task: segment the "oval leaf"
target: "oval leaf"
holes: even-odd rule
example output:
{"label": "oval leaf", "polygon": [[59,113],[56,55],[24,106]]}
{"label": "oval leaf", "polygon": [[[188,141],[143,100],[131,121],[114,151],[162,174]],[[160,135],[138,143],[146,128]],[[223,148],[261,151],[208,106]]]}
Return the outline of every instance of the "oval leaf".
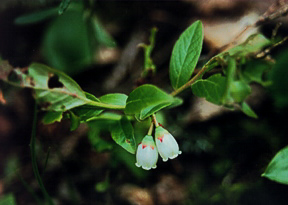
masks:
{"label": "oval leaf", "polygon": [[44,110],[65,111],[70,109],[81,105],[86,104],[86,98],[85,94],[77,83],[72,79],[68,76],[63,73],[41,64],[34,63],[28,67],[27,74],[21,70],[14,70],[18,75],[21,79],[20,85],[24,87],[28,87],[33,88],[35,92],[35,96],[37,103],[41,105]]}
{"label": "oval leaf", "polygon": [[134,132],[133,127],[131,123],[126,116],[123,116],[116,124],[111,127],[111,134],[114,141],[122,147],[129,152],[133,154],[136,152],[136,144],[134,136]]}
{"label": "oval leaf", "polygon": [[202,49],[203,37],[203,32],[202,25],[201,21],[196,21],[182,33],[180,37],[177,41],[173,49],[171,58],[170,63],[170,77],[171,83],[173,88],[176,89],[180,87],[186,83],[191,77],[199,58]]}
{"label": "oval leaf", "polygon": [[[11,84],[15,86],[24,87],[34,89],[34,96],[37,102],[43,110],[47,110],[59,112],[63,112],[79,106],[86,105],[92,107],[95,109],[108,109],[123,110],[125,107],[125,105],[121,105],[105,103],[102,102],[94,96],[88,93],[83,92],[79,85],[72,79],[64,73],[44,65],[35,63],[31,65],[27,68],[14,68],[5,61],[0,61],[0,79]],[[122,102],[124,97],[122,95]]]}
{"label": "oval leaf", "polygon": [[170,95],[155,86],[146,84],[139,87],[132,91],[129,96],[126,103],[125,113],[128,114],[140,114],[140,118],[141,120],[166,107],[174,103],[175,99]]}
{"label": "oval leaf", "polygon": [[222,98],[225,92],[226,88],[226,78],[222,76],[220,75],[222,74],[215,74],[206,79],[203,80],[203,79],[197,81],[191,86],[193,94],[199,97],[205,97],[207,101],[208,101],[215,104],[220,105],[222,104]]}
{"label": "oval leaf", "polygon": [[288,186],[288,146],[278,152],[271,161],[265,171],[261,176],[280,183],[287,184]]}
{"label": "oval leaf", "polygon": [[45,113],[45,114],[42,119],[42,123],[45,124],[51,124],[57,121],[58,122],[60,122],[62,120],[63,116],[63,114],[62,116],[63,112],[56,112],[53,111],[49,112]]}
{"label": "oval leaf", "polygon": [[119,105],[124,106],[126,105],[126,101],[128,97],[127,95],[119,93],[115,93],[111,94],[107,94],[103,96],[102,96],[99,98],[101,102],[108,104]]}

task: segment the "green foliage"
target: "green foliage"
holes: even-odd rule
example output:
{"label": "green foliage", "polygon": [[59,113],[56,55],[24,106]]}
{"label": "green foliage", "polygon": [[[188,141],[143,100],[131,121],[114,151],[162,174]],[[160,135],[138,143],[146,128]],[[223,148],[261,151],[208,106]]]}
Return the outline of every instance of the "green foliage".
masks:
{"label": "green foliage", "polygon": [[254,118],[258,118],[257,114],[253,111],[247,103],[243,102],[241,106],[241,111],[247,115],[248,116]]}
{"label": "green foliage", "polygon": [[99,98],[101,102],[108,104],[115,105],[124,106],[126,105],[126,101],[128,97],[127,95],[119,93],[117,93],[111,94],[113,93],[104,95]]}
{"label": "green foliage", "polygon": [[68,74],[74,74],[76,73],[85,66],[91,64],[93,55],[92,50],[88,36],[88,27],[87,23],[83,20],[83,10],[67,10],[63,15],[59,16],[52,21],[45,34],[43,42],[42,51],[43,55],[50,66],[57,68],[62,71]]}
{"label": "green foliage", "polygon": [[50,124],[56,122],[60,122],[62,120],[63,114],[62,116],[63,112],[47,111],[49,112],[46,112],[42,119],[43,124]]}
{"label": "green foliage", "polygon": [[70,116],[70,131],[74,131],[75,130],[79,127],[80,123],[80,117],[79,117],[72,112],[71,111],[69,112]]}
{"label": "green foliage", "polygon": [[88,122],[89,128],[90,126],[89,137],[90,141],[94,147],[96,149],[100,151],[101,150],[112,149],[111,145],[105,141],[100,137],[102,131],[103,132],[109,132],[111,135],[113,140],[122,147],[129,152],[134,154],[136,150],[136,144],[134,136],[134,130],[132,125],[128,118],[126,116],[122,116],[117,114],[109,113],[105,113],[99,117],[95,117],[92,121],[92,119]]}
{"label": "green foliage", "polygon": [[[61,72],[44,65],[35,63],[31,65],[26,69],[22,69],[18,68],[14,69],[12,67],[8,67],[4,62],[0,67],[5,65],[5,73],[0,76],[0,79],[17,86],[30,88],[34,89],[34,96],[37,102],[43,110],[46,110],[60,112],[66,111],[79,106],[84,105],[88,105],[96,109],[103,109],[108,108],[124,109],[124,106],[117,105],[118,101],[116,104],[99,102],[99,100],[94,96],[90,94],[83,92],[79,85],[75,81],[65,74]],[[83,108],[87,108],[86,106]]]}
{"label": "green foliage", "polygon": [[244,57],[251,56],[256,54],[260,51],[265,47],[271,45],[271,41],[261,34],[254,34],[247,38],[247,39],[245,42],[228,50],[217,55],[217,57],[219,57],[221,58],[227,55],[235,57]]}
{"label": "green foliage", "polygon": [[70,75],[76,74],[84,68],[92,64],[94,52],[101,46],[116,47],[116,42],[104,28],[98,20],[96,15],[90,10],[85,10],[84,6],[82,2],[72,2],[69,0],[62,0],[58,9],[57,7],[46,9],[21,16],[15,19],[15,24],[20,25],[25,25],[37,23],[46,20],[51,19],[51,22],[48,27],[43,38],[42,53],[49,65],[58,69]]}
{"label": "green foliage", "polygon": [[111,127],[111,135],[114,141],[125,149],[129,152],[133,154],[136,152],[136,144],[134,136],[134,131],[133,127],[131,123],[126,116],[125,116],[120,119],[116,124],[115,122],[115,126]]}
{"label": "green foliage", "polygon": [[[116,47],[116,45],[117,45],[115,41],[107,31],[106,33],[106,31],[100,23],[95,15],[90,19],[90,20],[88,23],[89,26],[92,31],[93,37],[93,38],[95,41],[96,46],[102,45],[103,46],[112,47]],[[100,45],[97,45],[98,44]]]}
{"label": "green foliage", "polygon": [[[34,63],[28,67],[27,73],[20,69],[15,69],[10,72],[16,72],[17,77],[22,80],[16,84],[19,86],[24,87],[33,88],[35,92],[35,96],[37,103],[41,105],[42,109],[60,112],[65,111],[78,106],[85,104],[86,98],[84,93],[76,82],[69,77],[63,73],[56,70],[52,69],[47,66],[40,64]],[[8,82],[11,82],[8,77]]]}
{"label": "green foliage", "polygon": [[114,125],[117,121],[108,119],[95,119],[91,121],[90,121],[87,123],[89,127],[88,139],[89,139],[91,146],[92,144],[93,149],[99,152],[110,150],[114,149],[113,148],[113,144],[101,138],[101,134],[104,133],[109,133],[110,135],[110,127]]}
{"label": "green foliage", "polygon": [[205,97],[207,101],[208,101],[215,104],[220,105],[222,104],[222,98],[225,92],[226,82],[226,77],[224,77],[220,74],[215,74],[206,79],[202,79],[197,81],[191,86],[193,94],[199,97]]}
{"label": "green foliage", "polygon": [[288,185],[288,147],[285,147],[276,154],[269,164],[265,171],[261,176],[265,177],[271,180]]}
{"label": "green foliage", "polygon": [[15,19],[14,22],[17,25],[27,25],[37,23],[50,18],[58,16],[57,15],[57,13],[58,9],[56,8],[49,8],[51,9],[47,9],[40,11],[35,12],[21,16]]}
{"label": "green foliage", "polygon": [[[72,109],[71,111],[76,115],[79,117],[80,117],[80,121],[84,122],[89,119],[102,113],[103,111],[103,109],[98,109],[90,105],[82,105],[84,106],[77,107]],[[87,98],[95,102],[100,102],[100,100],[93,95],[89,93],[85,92],[86,99]]]}
{"label": "green foliage", "polygon": [[1,197],[0,200],[0,205],[15,205],[17,204],[14,196],[11,192],[10,194],[7,194]]}
{"label": "green foliage", "polygon": [[156,66],[153,62],[151,55],[155,45],[155,40],[157,31],[159,31],[155,27],[151,29],[150,39],[149,37],[150,44],[149,45],[145,44],[141,44],[138,46],[141,46],[144,50],[144,69],[141,76],[146,77],[149,73],[151,70],[155,75],[156,70]]}
{"label": "green foliage", "polygon": [[[224,76],[219,75],[216,77],[217,74],[212,76],[207,79],[198,79],[191,87],[194,94],[200,97],[205,97],[208,101],[218,105],[223,105],[232,109],[238,103],[240,106],[240,110],[248,116],[255,118],[257,118],[256,113],[244,102],[251,92],[251,88],[249,84],[255,82],[265,86],[270,84],[270,82],[263,79],[264,73],[271,67],[271,63],[260,59],[258,60],[251,58],[260,52],[265,47],[271,45],[271,41],[266,38],[261,34],[256,34],[251,36],[243,43],[217,55],[207,62],[207,63],[204,67],[208,68],[206,72],[212,69],[216,66],[221,65],[223,70]],[[205,72],[203,72],[201,76],[202,77]]]}
{"label": "green foliage", "polygon": [[238,80],[233,82],[232,83],[230,88],[231,96],[235,102],[239,103],[244,101],[249,94],[251,93],[251,89],[249,85],[242,81]]}
{"label": "green foliage", "polygon": [[128,114],[139,114],[140,121],[141,120],[142,120],[156,112],[174,103],[175,103],[175,101],[179,102],[179,100],[173,97],[155,86],[146,84],[139,87],[132,91],[128,97],[126,104],[125,113]]}
{"label": "green foliage", "polygon": [[247,61],[245,65],[241,69],[241,77],[246,83],[250,83],[255,82],[260,84],[263,86],[267,86],[271,84],[271,81],[266,81],[263,79],[263,75],[268,71],[269,71],[272,66],[272,64],[266,61],[262,60],[252,60],[254,59]]}
{"label": "green foliage", "polygon": [[[112,144],[101,138],[102,131],[109,133],[114,141],[130,153],[135,153],[136,145],[133,126],[130,121],[135,119],[141,122],[162,109],[170,109],[182,104],[182,99],[173,96],[190,86],[194,95],[205,98],[209,102],[231,108],[237,108],[250,117],[257,118],[256,114],[245,101],[251,92],[250,83],[258,83],[264,86],[272,83],[264,79],[264,74],[271,68],[271,63],[264,60],[255,58],[264,47],[271,45],[271,41],[260,34],[252,35],[243,43],[217,55],[210,59],[193,79],[190,79],[193,73],[202,49],[203,37],[203,27],[201,21],[196,21],[183,32],[175,44],[170,61],[170,78],[172,86],[175,90],[173,93],[169,94],[153,85],[147,84],[141,86],[132,91],[128,96],[120,93],[112,93],[104,95],[98,98],[91,94],[83,91],[77,83],[65,74],[47,66],[35,63],[24,69],[14,68],[5,61],[0,61],[0,79],[14,85],[33,89],[36,102],[42,109],[48,111],[41,120],[45,125],[69,117],[71,122],[71,130],[76,130],[81,122],[87,122],[90,128],[89,135],[90,142],[96,150],[100,151],[113,149]],[[72,3],[68,0],[63,0],[58,11],[63,14],[54,19],[47,31],[43,42],[43,53],[49,63],[71,74],[76,73],[79,69],[91,64],[93,51],[100,46],[116,46],[115,42],[99,22],[95,14],[87,10],[86,16],[83,4]],[[144,49],[144,69],[142,76],[146,76],[151,69],[155,75],[156,66],[150,56],[155,45],[155,36],[158,29],[152,28],[149,45],[141,44]],[[217,66],[222,66],[222,72],[203,79],[204,73],[211,70]],[[124,111],[125,115],[105,112],[107,109]],[[275,72],[270,76],[273,81],[279,78],[279,73]],[[278,70],[284,67],[286,55],[280,62]],[[42,14],[35,19],[42,20],[49,17]],[[282,94],[275,92],[274,96],[283,96],[277,99],[285,99]],[[22,18],[22,23],[29,23],[29,18]],[[280,84],[275,81],[274,88],[278,89]]]}
{"label": "green foliage", "polygon": [[171,83],[173,88],[176,89],[180,87],[186,83],[190,78],[194,70],[197,63],[202,49],[203,37],[203,32],[202,25],[201,21],[196,21],[182,33],[180,37],[177,41],[173,49],[171,58],[170,63],[170,77]]}
{"label": "green foliage", "polygon": [[63,13],[68,7],[70,3],[70,0],[62,0],[59,6],[58,13],[60,15],[64,14]]}

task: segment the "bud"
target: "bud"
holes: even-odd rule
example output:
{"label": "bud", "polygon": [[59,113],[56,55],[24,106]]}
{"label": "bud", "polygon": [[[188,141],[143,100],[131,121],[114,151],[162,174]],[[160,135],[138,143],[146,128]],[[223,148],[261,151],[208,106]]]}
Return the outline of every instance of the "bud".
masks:
{"label": "bud", "polygon": [[150,170],[151,168],[155,169],[158,158],[158,152],[154,141],[152,136],[150,135],[146,135],[138,146],[136,156],[136,165],[137,167],[141,167],[146,170]]}
{"label": "bud", "polygon": [[157,126],[155,130],[155,139],[157,148],[159,153],[163,160],[163,161],[167,161],[169,157],[171,159],[172,159],[176,158],[180,153],[181,155],[181,151],[179,151],[179,147],[178,144],[173,136],[165,129],[160,126]]}

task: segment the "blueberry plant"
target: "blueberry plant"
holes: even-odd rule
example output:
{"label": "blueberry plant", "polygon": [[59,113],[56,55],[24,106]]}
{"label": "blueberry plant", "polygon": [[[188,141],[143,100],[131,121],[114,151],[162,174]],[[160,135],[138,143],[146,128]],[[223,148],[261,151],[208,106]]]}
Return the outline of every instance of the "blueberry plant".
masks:
{"label": "blueberry plant", "polygon": [[[180,35],[173,48],[170,61],[169,72],[173,92],[169,93],[152,84],[144,84],[135,89],[128,95],[121,93],[109,93],[102,96],[96,96],[82,90],[80,86],[71,78],[63,72],[42,64],[34,63],[24,68],[13,68],[8,61],[0,60],[0,80],[14,86],[32,89],[34,98],[38,108],[46,112],[42,120],[45,125],[69,118],[71,122],[71,130],[77,129],[80,123],[87,123],[91,128],[109,120],[109,131],[113,140],[129,153],[136,154],[136,166],[148,170],[155,168],[159,154],[163,161],[177,157],[181,152],[175,138],[157,122],[156,116],[159,111],[163,110],[172,109],[182,104],[183,100],[177,96],[184,90],[189,89],[191,94],[203,98],[216,105],[225,107],[232,110],[240,110],[249,117],[257,118],[257,115],[246,102],[247,98],[251,93],[251,83],[257,83],[267,87],[272,83],[264,79],[265,73],[269,72],[273,63],[272,59],[267,58],[264,51],[277,45],[281,40],[268,39],[261,33],[253,34],[243,43],[222,52],[208,60],[197,73],[193,75],[202,50],[204,32],[201,21],[196,21]],[[262,175],[278,182],[288,184],[287,178],[288,148],[284,148],[274,158]],[[156,66],[153,61],[151,55],[154,46],[156,31],[154,27],[151,31],[150,43],[140,45],[144,50],[144,57],[143,76],[150,72],[156,72]],[[150,127],[139,146],[134,138],[134,121],[150,123]],[[44,194],[48,196],[41,181],[35,158],[35,122],[31,142],[31,152],[33,160],[35,174]],[[217,67],[217,74],[209,72]]]}

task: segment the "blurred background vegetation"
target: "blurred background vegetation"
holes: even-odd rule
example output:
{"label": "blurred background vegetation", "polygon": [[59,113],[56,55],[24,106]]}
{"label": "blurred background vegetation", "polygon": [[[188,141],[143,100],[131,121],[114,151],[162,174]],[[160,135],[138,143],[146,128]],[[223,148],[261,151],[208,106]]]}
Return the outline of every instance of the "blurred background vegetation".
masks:
{"label": "blurred background vegetation", "polygon": [[[287,67],[288,51],[286,42],[269,53],[275,64],[264,77],[273,82],[269,87],[253,84],[253,91],[248,101],[258,115],[259,119],[252,119],[237,111],[233,112],[211,104],[202,99],[192,96],[189,89],[180,95],[184,100],[184,104],[180,107],[157,114],[158,121],[175,136],[182,151],[182,155],[165,163],[159,160],[156,170],[146,171],[135,166],[135,157],[114,143],[106,129],[110,122],[93,122],[81,125],[77,130],[71,132],[69,119],[45,126],[39,121],[37,131],[37,152],[38,164],[45,187],[56,204],[159,204],[163,205],[176,204],[187,204],[202,205],[206,204],[249,205],[259,204],[263,205],[288,204],[287,186],[273,182],[261,177],[267,165],[277,152],[288,144],[286,119],[288,112],[288,72]],[[66,1],[44,0],[31,1],[3,0],[0,6],[0,54],[2,59],[8,60],[14,67],[26,67],[32,62],[41,62],[69,74],[84,90],[97,96],[109,93],[118,92],[128,94],[139,85],[146,83],[153,83],[168,92],[172,91],[169,80],[169,61],[173,46],[180,34],[194,21],[200,19],[204,25],[204,44],[198,68],[229,43],[248,25],[253,23],[271,8],[275,10],[287,3],[286,1],[213,0],[197,1],[157,1],[153,2],[131,1]],[[31,90],[14,88],[0,81],[0,87],[4,97],[0,106],[0,198],[0,204],[7,204],[7,201],[14,201],[18,204],[42,204],[43,197],[33,173],[29,150],[33,113],[33,100]],[[155,76],[140,77],[143,66],[143,50],[136,45],[143,43],[148,43],[151,27],[158,27],[155,45],[152,57],[157,69]],[[281,22],[276,36],[283,39],[288,33],[288,18],[284,17],[247,31],[246,37],[257,30],[263,33],[267,38],[271,38],[273,29]],[[147,132],[149,123],[134,122],[136,142],[138,143]]]}

